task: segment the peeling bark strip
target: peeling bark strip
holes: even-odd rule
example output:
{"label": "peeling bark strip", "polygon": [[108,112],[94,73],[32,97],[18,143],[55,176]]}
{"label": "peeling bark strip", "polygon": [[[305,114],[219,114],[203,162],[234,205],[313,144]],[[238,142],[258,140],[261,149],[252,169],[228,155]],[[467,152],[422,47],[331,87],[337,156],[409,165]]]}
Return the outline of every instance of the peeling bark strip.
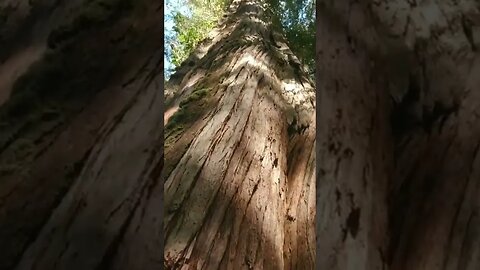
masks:
{"label": "peeling bark strip", "polygon": [[[273,30],[271,15],[264,0],[235,0],[231,5],[227,15],[210,36],[171,78],[171,87],[179,92],[168,104],[173,108],[179,108],[168,120],[166,128],[165,210],[164,227],[166,269],[315,269],[315,151],[315,89],[281,35]],[[201,90],[207,91],[199,97]]]}
{"label": "peeling bark strip", "polygon": [[[321,174],[318,179],[319,231],[318,269],[346,270],[379,269],[402,270],[449,270],[480,269],[480,249],[479,218],[480,194],[478,146],[480,141],[480,57],[477,51],[480,25],[480,4],[475,0],[457,1],[372,1],[320,0],[317,13],[319,37],[317,47],[319,73],[321,77],[319,134],[320,152],[319,161]],[[345,149],[351,149],[351,155],[343,155]]]}

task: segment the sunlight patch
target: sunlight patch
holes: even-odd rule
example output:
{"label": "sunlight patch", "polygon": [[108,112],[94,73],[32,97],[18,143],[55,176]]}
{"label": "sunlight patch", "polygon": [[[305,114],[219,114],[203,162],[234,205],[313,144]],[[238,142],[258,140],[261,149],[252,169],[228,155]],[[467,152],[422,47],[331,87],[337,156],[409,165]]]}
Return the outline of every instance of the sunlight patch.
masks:
{"label": "sunlight patch", "polygon": [[289,80],[287,81],[282,81],[282,88],[287,92],[297,93],[303,87],[294,80]]}

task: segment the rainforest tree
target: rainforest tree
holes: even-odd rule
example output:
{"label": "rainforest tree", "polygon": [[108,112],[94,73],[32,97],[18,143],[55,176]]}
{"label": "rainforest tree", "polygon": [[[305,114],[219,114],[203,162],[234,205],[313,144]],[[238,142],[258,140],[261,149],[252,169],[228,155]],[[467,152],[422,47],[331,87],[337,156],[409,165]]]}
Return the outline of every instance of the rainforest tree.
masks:
{"label": "rainforest tree", "polygon": [[164,230],[165,258],[168,269],[314,269],[315,258],[315,91],[313,84],[299,59],[293,54],[279,26],[273,25],[278,19],[268,1],[254,0],[233,1],[218,25],[172,75],[169,82],[174,94],[167,102],[165,117],[165,184],[164,188],[165,204]]}

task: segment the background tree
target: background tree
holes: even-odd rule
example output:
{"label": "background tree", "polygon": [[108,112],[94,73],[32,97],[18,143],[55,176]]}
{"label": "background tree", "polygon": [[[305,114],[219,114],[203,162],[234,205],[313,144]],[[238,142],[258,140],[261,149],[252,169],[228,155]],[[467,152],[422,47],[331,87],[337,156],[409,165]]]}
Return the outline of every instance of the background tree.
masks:
{"label": "background tree", "polygon": [[480,25],[479,5],[477,1],[363,1],[319,1],[318,16],[319,41],[317,48],[320,83],[319,115],[320,173],[317,185],[319,206],[318,243],[320,256],[319,269],[392,269],[476,269],[480,267],[479,246],[479,168],[478,149],[480,134],[478,113],[480,109],[479,80],[478,30]]}

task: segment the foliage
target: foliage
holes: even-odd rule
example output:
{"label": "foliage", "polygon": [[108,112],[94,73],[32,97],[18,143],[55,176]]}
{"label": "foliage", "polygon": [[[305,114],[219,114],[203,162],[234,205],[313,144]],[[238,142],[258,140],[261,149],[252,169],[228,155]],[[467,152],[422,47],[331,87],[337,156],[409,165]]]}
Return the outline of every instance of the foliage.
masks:
{"label": "foliage", "polygon": [[170,46],[171,52],[171,56],[170,54],[172,64],[177,67],[188,57],[199,43],[203,40],[216,24],[217,20],[221,17],[226,6],[227,1],[223,0],[209,0],[205,1],[191,0],[187,2],[190,14],[183,14],[179,11],[176,11],[173,16],[175,37],[167,40],[167,46]]}
{"label": "foliage", "polygon": [[[229,1],[225,0],[179,0],[178,4],[189,9],[182,12],[177,7],[171,16],[173,23],[173,35],[166,34],[166,48],[165,53],[168,60],[177,68],[192,52],[195,48],[207,35],[210,30],[215,26],[216,22],[222,15]],[[285,35],[293,52],[309,69],[313,74],[315,63],[315,0],[270,0],[269,3],[272,10],[278,19],[276,24]]]}
{"label": "foliage", "polygon": [[204,20],[197,17],[191,19],[184,15],[177,13],[174,18],[176,25],[174,29],[177,34],[177,42],[172,44],[172,62],[175,66],[179,66],[191,53],[199,42],[203,39],[211,28],[213,28],[213,22]]}

